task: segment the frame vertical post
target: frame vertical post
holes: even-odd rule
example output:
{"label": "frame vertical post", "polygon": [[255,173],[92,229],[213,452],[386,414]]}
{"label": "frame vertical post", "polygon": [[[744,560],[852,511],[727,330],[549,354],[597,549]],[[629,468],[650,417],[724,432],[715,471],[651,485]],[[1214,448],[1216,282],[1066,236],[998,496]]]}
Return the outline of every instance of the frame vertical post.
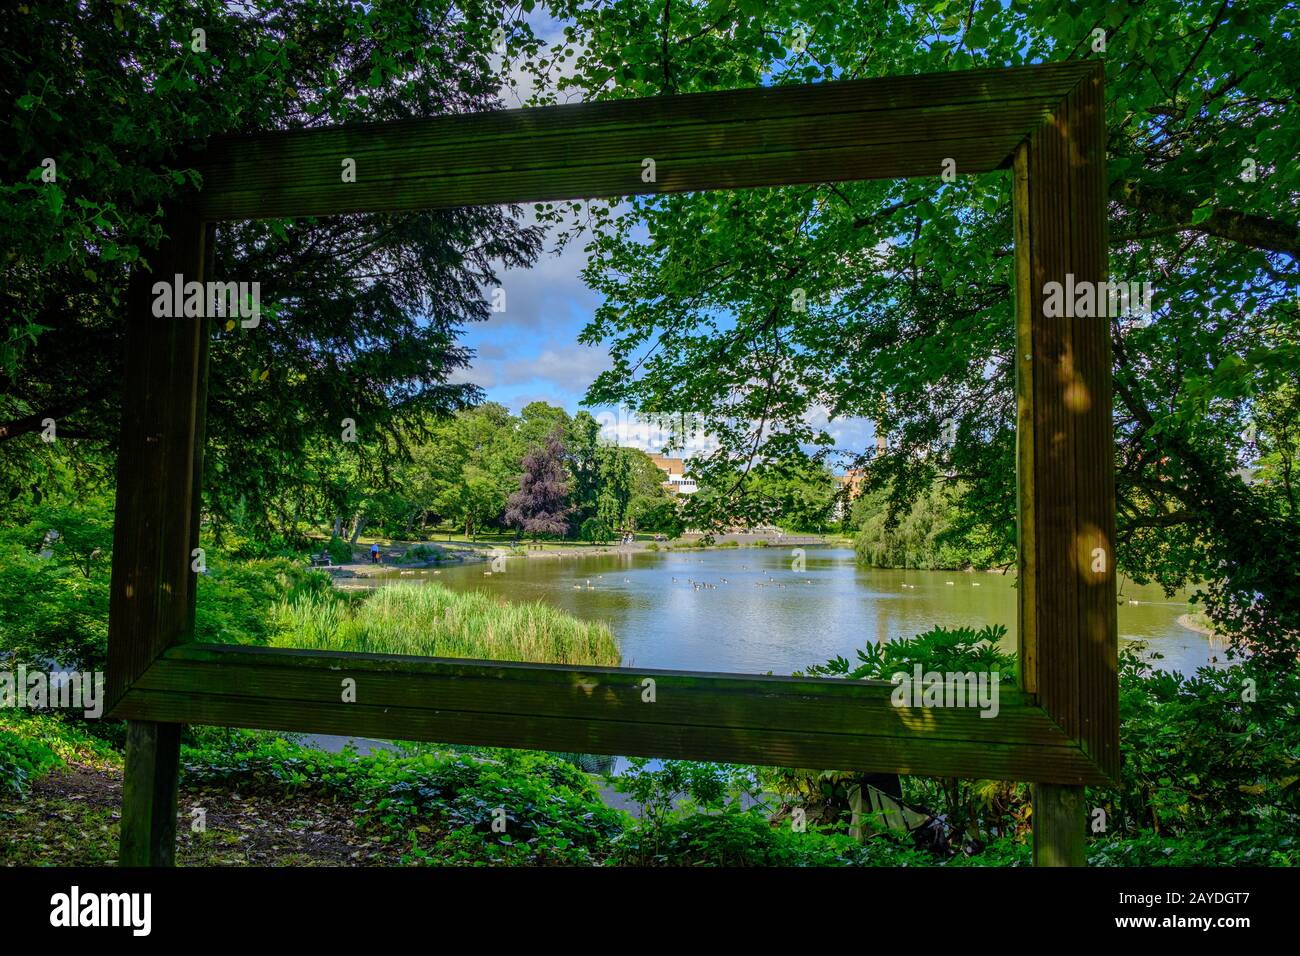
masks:
{"label": "frame vertical post", "polygon": [[[1019,592],[1018,615],[1022,687],[1034,694],[1047,713],[1110,776],[1118,770],[1114,493],[1110,338],[1107,287],[1103,73],[1100,64],[1065,97],[1051,119],[1034,131],[1015,153],[1013,164],[1016,244]],[[1034,859],[1043,865],[1081,865],[1085,862],[1083,788],[1041,785],[1034,788]],[[1090,289],[1090,299],[1077,299],[1075,290]],[[1050,293],[1063,308],[1046,308]]]}
{"label": "frame vertical post", "polygon": [[[167,647],[193,633],[196,575],[192,569],[193,549],[197,548],[209,319],[175,314],[175,302],[183,293],[163,293],[173,297],[172,317],[154,316],[154,283],[204,281],[210,231],[190,210],[169,209],[163,223],[165,235],[147,270],[138,267],[131,277],[126,303],[129,311],[114,533],[114,557],[111,587],[108,684],[111,707]],[[180,725],[130,721],[123,793],[121,859],[124,865],[169,865],[173,857]]]}
{"label": "frame vertical post", "polygon": [[127,724],[127,736],[123,788],[123,805],[121,818],[119,866],[173,866],[177,820],[180,724],[130,720]]}
{"label": "frame vertical post", "polygon": [[1086,818],[1083,787],[1039,783],[1032,786],[1033,865],[1038,866],[1086,866]]}

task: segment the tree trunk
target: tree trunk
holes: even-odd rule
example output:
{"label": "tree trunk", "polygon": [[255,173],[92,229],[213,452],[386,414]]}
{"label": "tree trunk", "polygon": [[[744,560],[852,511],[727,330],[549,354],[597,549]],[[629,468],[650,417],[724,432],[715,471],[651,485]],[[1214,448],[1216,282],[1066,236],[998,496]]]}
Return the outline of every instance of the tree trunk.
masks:
{"label": "tree trunk", "polygon": [[332,537],[337,538],[341,537],[342,529],[342,520],[341,516],[337,516],[334,518],[333,533]]}
{"label": "tree trunk", "polygon": [[357,516],[356,523],[350,539],[349,545],[355,548],[358,538],[362,534],[368,523],[368,519],[364,516]]}

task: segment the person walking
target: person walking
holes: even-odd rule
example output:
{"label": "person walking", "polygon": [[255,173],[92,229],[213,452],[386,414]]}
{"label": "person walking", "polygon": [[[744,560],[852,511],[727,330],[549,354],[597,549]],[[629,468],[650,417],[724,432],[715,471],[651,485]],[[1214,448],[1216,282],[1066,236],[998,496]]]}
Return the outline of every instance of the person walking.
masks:
{"label": "person walking", "polygon": [[372,543],[370,550],[372,564],[380,563],[380,550],[377,543]]}

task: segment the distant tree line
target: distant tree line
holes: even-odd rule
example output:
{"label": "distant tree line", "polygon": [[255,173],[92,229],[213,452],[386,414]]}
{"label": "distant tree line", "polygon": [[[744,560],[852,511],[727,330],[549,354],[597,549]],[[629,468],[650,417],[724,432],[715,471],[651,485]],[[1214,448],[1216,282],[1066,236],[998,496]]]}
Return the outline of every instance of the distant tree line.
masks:
{"label": "distant tree line", "polygon": [[532,402],[516,416],[499,403],[487,402],[446,416],[412,423],[410,442],[384,434],[350,443],[327,438],[311,448],[306,458],[303,481],[284,489],[272,502],[272,512],[284,518],[277,531],[287,539],[304,526],[332,525],[334,535],[355,540],[368,531],[394,537],[418,537],[433,528],[452,529],[471,537],[483,532],[511,530],[531,536],[575,537],[604,542],[623,529],[680,534],[681,523],[673,496],[663,487],[664,473],[640,450],[621,447],[600,437],[600,426],[588,411],[573,415],[544,402]]}

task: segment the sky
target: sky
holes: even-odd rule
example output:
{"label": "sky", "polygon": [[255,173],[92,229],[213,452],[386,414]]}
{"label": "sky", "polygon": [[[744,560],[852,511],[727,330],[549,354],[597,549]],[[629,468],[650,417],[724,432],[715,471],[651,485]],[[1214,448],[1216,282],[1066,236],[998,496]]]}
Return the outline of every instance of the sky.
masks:
{"label": "sky", "polygon": [[[563,408],[572,415],[584,407],[603,424],[604,438],[655,453],[663,449],[664,434],[623,409],[581,405],[586,389],[598,374],[612,365],[604,347],[579,345],[578,335],[602,300],[579,277],[587,261],[582,242],[573,242],[556,255],[554,237],[547,238],[542,256],[528,269],[496,269],[504,295],[504,311],[493,313],[487,322],[469,324],[460,337],[463,344],[476,352],[470,368],[457,374],[453,380],[482,386],[487,398],[517,413],[528,403],[541,400]],[[858,418],[827,423],[824,413],[813,423],[827,429],[838,446],[855,453],[875,444],[870,423]],[[508,108],[516,108],[532,92],[526,75],[515,71],[516,91],[503,87],[502,98]],[[532,24],[534,31],[548,42],[559,37],[560,23],[539,17]],[[700,435],[685,444],[685,456],[707,452],[714,447],[708,436]],[[536,223],[531,205],[523,206],[526,224]],[[492,290],[485,290],[485,296],[491,300]]]}

